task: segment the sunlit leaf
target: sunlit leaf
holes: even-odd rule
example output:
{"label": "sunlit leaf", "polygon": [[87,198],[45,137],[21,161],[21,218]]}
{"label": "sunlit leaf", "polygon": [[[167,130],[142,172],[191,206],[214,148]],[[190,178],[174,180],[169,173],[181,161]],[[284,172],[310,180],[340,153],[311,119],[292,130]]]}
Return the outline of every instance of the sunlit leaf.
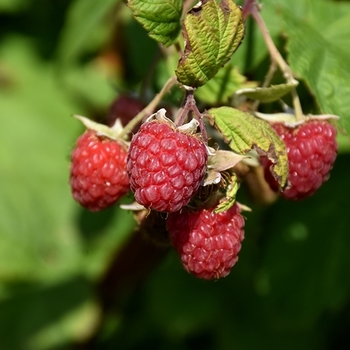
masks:
{"label": "sunlit leaf", "polygon": [[220,107],[208,110],[209,118],[211,122],[221,133],[232,150],[238,153],[245,154],[251,150],[256,150],[261,155],[267,156],[272,163],[271,170],[273,175],[279,183],[282,189],[286,184],[288,173],[288,160],[284,142],[280,138],[270,125],[266,122],[240,110],[228,107]]}
{"label": "sunlit leaf", "polygon": [[181,25],[180,20],[182,12],[182,0],[156,0],[152,1],[142,0],[128,0],[128,6],[132,9],[134,18],[139,21],[147,31],[150,37],[163,44],[168,47],[176,41],[181,29]]}
{"label": "sunlit leaf", "polygon": [[243,39],[244,33],[244,26],[242,16],[242,10],[231,0],[223,0],[220,4],[215,0],[207,0],[200,3],[191,10],[186,16],[183,25],[183,36],[186,44],[184,52],[179,62],[176,74],[180,83],[187,86],[198,87],[203,85],[212,78],[213,78],[220,68],[228,61]]}

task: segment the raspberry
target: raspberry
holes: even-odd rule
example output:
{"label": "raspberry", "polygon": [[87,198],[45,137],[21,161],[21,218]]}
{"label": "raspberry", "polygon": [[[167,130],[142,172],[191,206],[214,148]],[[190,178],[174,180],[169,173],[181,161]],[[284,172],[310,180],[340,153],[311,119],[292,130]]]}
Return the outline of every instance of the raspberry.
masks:
{"label": "raspberry", "polygon": [[84,207],[92,211],[99,211],[112,205],[128,192],[129,188],[129,181],[126,170],[127,149],[118,142],[103,136],[98,136],[95,131],[87,131],[78,138],[76,146],[71,155],[70,184],[74,199]]}
{"label": "raspberry", "polygon": [[202,209],[196,212],[183,211],[169,214],[166,224],[172,244],[180,255],[183,266],[190,273],[200,278],[207,279],[216,279],[227,276],[238,259],[237,255],[241,248],[241,243],[244,238],[244,220],[240,213],[240,209],[236,203],[231,208],[226,211],[220,213],[216,213],[211,209]]}
{"label": "raspberry", "polygon": [[[277,123],[272,125],[286,145],[289,164],[289,175],[288,177],[289,187],[280,194],[285,198],[291,200],[300,200],[308,197],[314,194],[317,190],[328,178],[337,154],[336,130],[335,127],[326,121],[320,120],[312,120],[302,124],[295,128],[289,128],[283,124]],[[263,164],[265,171],[265,177],[271,188],[276,190],[277,185],[269,170],[268,164]]]}
{"label": "raspberry", "polygon": [[136,201],[147,208],[153,209],[160,212],[173,212],[177,211],[187,204],[198,189],[206,171],[207,154],[206,148],[203,142],[194,137],[176,130],[166,123],[155,121],[150,121],[143,124],[138,132],[132,139],[128,155],[127,166],[127,170],[129,175],[131,188],[134,193]]}

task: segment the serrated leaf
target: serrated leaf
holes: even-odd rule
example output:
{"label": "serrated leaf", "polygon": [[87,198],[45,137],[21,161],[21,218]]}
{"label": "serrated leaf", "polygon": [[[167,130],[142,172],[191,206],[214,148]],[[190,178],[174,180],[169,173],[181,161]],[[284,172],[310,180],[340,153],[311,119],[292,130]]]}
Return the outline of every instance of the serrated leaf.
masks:
{"label": "serrated leaf", "polygon": [[225,196],[220,202],[215,209],[215,213],[218,213],[223,212],[229,209],[233,206],[236,201],[236,194],[238,190],[238,185],[237,178],[235,174],[234,174],[230,177],[229,182],[230,182],[227,187]]}
{"label": "serrated leaf", "polygon": [[240,74],[237,68],[229,64],[223,68],[219,69],[218,73],[209,81],[203,86],[199,88],[195,92],[195,96],[199,99],[207,104],[214,105],[219,103],[223,103],[227,102],[230,97],[238,90],[244,87],[250,87],[252,88],[256,86],[256,83],[252,82],[247,82],[246,77]]}
{"label": "serrated leaf", "polygon": [[183,25],[183,36],[186,43],[184,52],[179,62],[176,74],[179,82],[186,86],[197,87],[204,85],[208,81],[215,76],[218,71],[230,58],[241,42],[244,36],[244,25],[242,17],[242,10],[232,0],[223,0],[220,4],[215,0],[202,1],[200,6],[192,9],[185,18]]}
{"label": "serrated leaf", "polygon": [[180,18],[182,13],[182,6],[183,2],[180,0],[155,0],[151,2],[147,0],[128,0],[128,6],[132,9],[134,18],[147,30],[150,37],[163,44],[168,47],[175,42],[180,32],[181,28]]}
{"label": "serrated leaf", "polygon": [[234,108],[228,107],[221,107],[217,108],[213,108],[208,111],[209,118],[211,122],[221,133],[232,150],[238,153],[245,154],[253,149],[257,151],[259,155],[267,156],[269,160],[274,164],[271,167],[271,172],[278,182],[281,188],[285,187],[288,175],[288,160],[285,145],[275,131],[268,123],[249,114]]}
{"label": "serrated leaf", "polygon": [[263,87],[250,88],[246,88],[236,91],[236,95],[243,95],[251,99],[259,100],[264,103],[268,103],[271,102],[276,101],[290,92],[298,85],[298,81],[294,80],[291,82],[277,85],[273,85],[269,87],[261,88]]}

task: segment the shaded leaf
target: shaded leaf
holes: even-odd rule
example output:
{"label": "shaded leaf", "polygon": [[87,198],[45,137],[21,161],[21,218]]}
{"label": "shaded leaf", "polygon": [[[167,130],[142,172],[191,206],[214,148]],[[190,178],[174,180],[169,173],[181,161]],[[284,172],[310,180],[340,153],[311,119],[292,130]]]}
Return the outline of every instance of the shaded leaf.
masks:
{"label": "shaded leaf", "polygon": [[158,0],[153,1],[141,0],[128,0],[128,6],[132,9],[134,18],[147,30],[150,37],[163,44],[168,47],[176,41],[181,29],[181,25],[180,20],[182,12],[182,6],[183,2],[180,0]]}
{"label": "shaded leaf", "polygon": [[213,78],[220,68],[228,61],[243,39],[244,33],[244,24],[242,18],[242,10],[232,0],[223,0],[220,4],[215,0],[202,1],[199,6],[192,9],[185,18],[183,25],[183,35],[186,44],[184,52],[179,62],[176,72],[179,82],[185,85],[193,87],[198,87],[203,85],[212,78]]}
{"label": "shaded leaf", "polygon": [[68,10],[65,24],[61,36],[58,49],[58,58],[61,63],[65,63],[73,60],[77,58],[81,52],[85,50],[87,45],[91,45],[93,35],[95,35],[101,27],[104,18],[111,10],[118,0],[106,0],[102,1],[86,0],[74,0],[71,4]]}
{"label": "shaded leaf", "polygon": [[295,80],[293,82],[284,84],[274,85],[264,88],[260,87],[252,88],[244,88],[237,91],[236,92],[237,95],[243,95],[251,99],[259,100],[260,101],[266,103],[272,102],[278,100],[293,90],[299,83]]}
{"label": "shaded leaf", "polygon": [[270,125],[266,122],[240,110],[229,107],[221,107],[208,110],[209,118],[211,122],[221,133],[232,150],[238,153],[245,154],[253,149],[257,151],[259,155],[267,156],[272,163],[271,172],[278,182],[281,188],[285,188],[288,174],[288,160],[284,142],[280,138]]}
{"label": "shaded leaf", "polygon": [[199,87],[195,92],[195,96],[207,104],[214,105],[218,103],[223,103],[227,102],[230,97],[239,89],[246,87],[255,87],[256,84],[253,82],[247,82],[246,77],[240,74],[237,68],[229,64],[223,68],[219,69],[218,73],[210,80],[203,86]]}

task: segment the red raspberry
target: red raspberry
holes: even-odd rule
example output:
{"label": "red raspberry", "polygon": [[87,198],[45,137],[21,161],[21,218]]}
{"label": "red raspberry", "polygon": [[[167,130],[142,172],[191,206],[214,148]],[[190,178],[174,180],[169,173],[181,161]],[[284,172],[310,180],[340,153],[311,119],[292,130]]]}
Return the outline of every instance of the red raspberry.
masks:
{"label": "red raspberry", "polygon": [[134,193],[136,201],[147,208],[162,212],[173,212],[177,211],[187,204],[198,189],[206,171],[207,154],[206,148],[203,142],[194,137],[176,130],[166,123],[155,121],[151,121],[143,124],[138,133],[134,135],[130,145],[130,149],[128,154],[127,167],[131,188]]}
{"label": "red raspberry", "polygon": [[97,136],[96,131],[87,131],[78,138],[76,146],[71,155],[70,183],[73,196],[76,201],[86,208],[92,211],[98,211],[107,208],[116,202],[129,191],[129,181],[126,170],[126,164],[127,152],[126,148],[118,142],[103,136]]}
{"label": "red raspberry", "polygon": [[[314,194],[317,190],[328,178],[337,154],[336,130],[335,127],[326,121],[320,120],[312,120],[302,124],[295,128],[290,128],[282,124],[278,123],[272,125],[276,131],[285,143],[287,149],[289,165],[289,172],[288,181],[290,186],[281,195],[285,198],[291,200],[300,200],[308,197]],[[263,163],[265,170],[265,178],[273,189],[277,189],[278,187],[268,168],[268,164]]]}
{"label": "red raspberry", "polygon": [[177,251],[180,255],[183,266],[188,272],[200,278],[207,279],[216,279],[227,276],[238,259],[237,255],[241,248],[241,243],[244,238],[244,220],[240,213],[240,209],[236,203],[231,208],[226,211],[220,213],[216,213],[211,209],[203,209],[196,212],[183,211],[169,214],[166,224],[172,243]]}

